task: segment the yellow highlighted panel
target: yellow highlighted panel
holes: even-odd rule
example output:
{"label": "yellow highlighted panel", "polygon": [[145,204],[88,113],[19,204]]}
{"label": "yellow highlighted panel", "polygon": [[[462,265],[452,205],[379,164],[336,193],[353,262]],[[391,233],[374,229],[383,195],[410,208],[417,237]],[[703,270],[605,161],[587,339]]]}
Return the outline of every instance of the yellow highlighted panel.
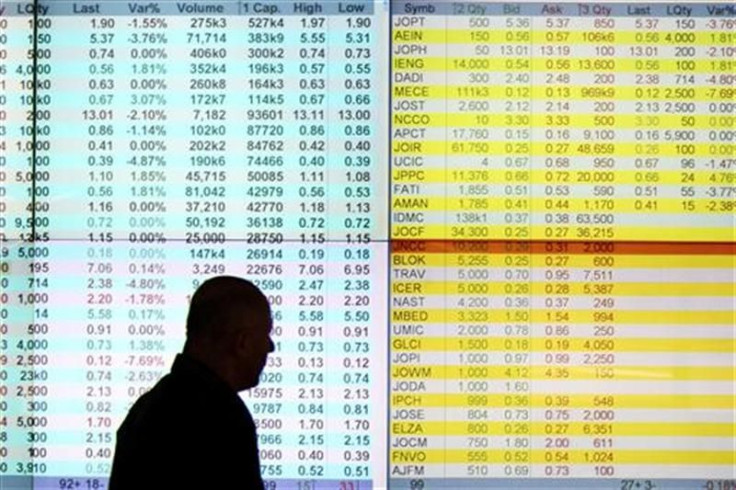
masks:
{"label": "yellow highlighted panel", "polygon": [[[407,254],[393,254],[393,267],[411,268],[482,267],[516,267],[557,268],[562,267],[608,269],[622,268],[671,269],[675,263],[678,268],[733,268],[736,264],[736,256],[720,255],[666,255],[662,254],[636,255],[600,253],[580,254],[562,252],[545,254],[541,253],[530,254],[522,252],[512,254],[462,253],[464,254],[411,252],[411,256],[421,258],[413,263],[406,263],[402,257]],[[722,290],[722,287],[736,287],[732,282],[724,283],[627,283],[617,281],[610,283],[615,289],[615,294],[627,295],[630,290],[632,294],[659,295],[651,292],[651,288],[658,288],[663,296],[678,295],[680,291],[690,294],[707,296]],[[451,294],[456,291],[460,283],[449,281],[435,282],[422,280],[410,282],[421,285],[421,293],[434,294]],[[579,283],[571,281],[560,282],[574,294],[587,294],[585,286],[594,286],[590,283]],[[467,280],[461,284],[488,284],[492,295],[494,287],[502,287],[506,284],[521,282],[517,280],[499,281],[479,281]],[[555,284],[556,280],[532,282],[532,291],[537,293],[546,292],[547,284]],[[527,285],[529,281],[521,281]],[[621,293],[619,287],[623,288]]]}
{"label": "yellow highlighted panel", "polygon": [[437,156],[460,155],[506,156],[510,153],[518,154],[523,153],[532,156],[574,156],[578,157],[613,156],[640,157],[650,156],[667,157],[724,157],[736,155],[736,143],[703,143],[697,142],[641,143],[604,141],[600,142],[574,141],[529,142],[519,141],[508,142],[488,140],[466,141],[408,141],[395,139],[392,144],[393,155],[433,155]]}
{"label": "yellow highlighted panel", "polygon": [[696,227],[685,228],[642,226],[638,227],[613,225],[607,226],[546,226],[538,225],[532,226],[468,225],[437,224],[439,225],[391,225],[391,237],[395,239],[438,239],[479,240],[491,238],[500,239],[506,238],[540,240],[550,239],[563,240],[624,240],[728,242],[734,239],[734,228],[728,224],[722,228]]}
{"label": "yellow highlighted panel", "polygon": [[391,369],[392,380],[408,379],[419,380],[437,380],[466,379],[470,368],[474,369],[480,374],[479,379],[506,379],[510,378],[547,379],[649,380],[674,381],[708,380],[713,381],[732,381],[736,379],[736,371],[731,367],[675,366],[625,366],[617,365],[595,366],[510,366],[488,365],[461,366],[443,365],[394,365]]}
{"label": "yellow highlighted panel", "polygon": [[[661,73],[681,73],[683,69],[682,60],[672,59],[649,60],[654,64],[648,65],[643,64],[648,60],[628,58],[560,57],[492,57],[428,57],[393,57],[392,64],[394,71],[414,71],[418,70],[433,71],[492,71],[496,72],[511,71],[556,72],[638,72],[644,69]],[[692,60],[692,66],[688,73],[700,75],[707,75],[713,73],[729,73],[736,69],[736,60],[717,58],[715,59],[706,59],[686,60],[689,64]]]}
{"label": "yellow highlighted panel", "polygon": [[[392,337],[391,347],[393,351],[431,352],[435,351],[448,352],[494,352],[509,351],[513,352],[580,351],[592,353],[609,352],[714,352],[726,353],[736,352],[736,339],[640,338],[600,337],[582,338],[563,337],[559,338],[539,338],[517,337],[518,342],[508,342],[509,338],[482,336],[454,337],[402,337],[396,335]],[[475,365],[468,365],[466,371],[472,371]]]}
{"label": "yellow highlighted panel", "polygon": [[[514,282],[466,281],[459,282],[451,281],[444,282],[434,281],[401,281],[393,280],[392,285],[393,296],[399,295],[408,296],[419,295],[423,297],[434,295],[449,296],[507,296],[511,294],[521,294],[537,296],[602,296],[611,297],[630,296],[669,297],[734,296],[736,286],[732,283],[628,283],[614,282],[602,284],[587,282],[533,282],[522,292],[505,290],[507,284],[529,284],[521,281]],[[498,260],[495,265],[488,266],[503,267],[502,262]],[[567,263],[564,267],[577,267],[571,263]],[[424,267],[433,267],[428,262]],[[443,267],[440,263],[434,267]],[[466,265],[465,267],[479,267]],[[454,266],[448,263],[448,267]],[[598,266],[598,270],[603,268]]]}
{"label": "yellow highlighted panel", "polygon": [[[525,435],[535,436],[550,435],[550,425],[564,424],[565,430],[564,436],[590,436],[593,428],[603,426],[609,430],[608,436],[660,436],[683,437],[732,437],[736,428],[733,424],[715,423],[666,423],[646,422],[642,423],[620,422],[517,422],[512,424],[522,424],[529,428]],[[483,434],[491,436],[505,433],[505,426],[508,422],[483,421],[445,421],[391,422],[391,435],[454,436]]]}
{"label": "yellow highlighted panel", "polygon": [[[703,101],[712,102],[722,100],[735,100],[736,89],[716,86],[710,87],[677,87],[654,85],[631,86],[609,85],[584,86],[555,84],[530,86],[526,85],[426,85],[419,83],[406,84],[396,83],[391,87],[394,98],[456,99],[502,100],[517,99],[572,99],[632,101],[636,100],[659,101]],[[416,69],[402,71],[418,72]]]}
{"label": "yellow highlighted panel", "polygon": [[[513,170],[457,168],[448,169],[436,168],[407,169],[400,168],[392,170],[392,179],[395,183],[419,181],[423,183],[507,183],[546,184],[591,185],[614,184],[647,185],[717,186],[722,185],[727,187],[736,184],[736,180],[733,173],[721,171],[705,171],[701,170],[688,172],[668,170],[648,171],[638,170],[585,169],[575,170],[542,169],[526,170]],[[538,206],[543,205],[544,200],[540,198],[535,201]],[[634,203],[638,199],[629,199],[622,202]],[[683,173],[687,174],[687,180],[683,183]],[[497,203],[503,196],[496,196]],[[587,199],[576,199],[582,203]],[[670,199],[675,202],[682,201],[677,199]],[[511,182],[509,175],[515,177]],[[574,203],[574,199],[566,199]]]}
{"label": "yellow highlighted panel", "polygon": [[[575,464],[667,464],[703,465],[733,465],[736,461],[736,452],[720,451],[657,451],[615,450],[605,449],[603,450],[579,450],[557,451],[532,450],[529,457],[524,459],[525,463],[543,464],[548,463],[547,454],[560,455],[557,461]],[[391,459],[393,464],[419,462],[429,464],[465,463],[505,463],[504,451],[500,449],[488,450],[469,450],[438,450],[391,450]],[[524,455],[527,451],[513,451]]]}
{"label": "yellow highlighted panel", "polygon": [[610,395],[606,393],[598,394],[541,393],[525,394],[498,394],[484,393],[478,394],[438,393],[400,393],[394,392],[391,396],[391,404],[392,408],[401,407],[427,408],[434,407],[466,407],[473,409],[490,407],[545,408],[647,409],[667,409],[690,410],[696,409],[736,410],[736,398],[730,395],[688,394],[659,394],[655,395],[625,394]]}
{"label": "yellow highlighted panel", "polygon": [[[423,127],[436,128],[448,126],[454,128],[499,128],[503,127],[540,128],[544,127],[573,128],[591,128],[617,130],[630,128],[677,129],[691,129],[710,130],[717,128],[736,128],[736,116],[719,114],[708,115],[674,114],[663,113],[651,114],[588,114],[580,112],[569,114],[545,114],[541,113],[527,114],[510,113],[504,114],[496,112],[489,114],[484,111],[456,113],[416,112],[392,111],[392,128],[406,128]],[[669,132],[661,135],[663,139],[681,137],[684,133]],[[486,98],[509,99],[505,92],[501,92],[499,87],[499,92]],[[466,131],[468,138],[475,134],[470,131]],[[574,90],[571,96],[566,98],[573,98]],[[464,134],[461,130],[458,134]]]}
{"label": "yellow highlighted panel", "polygon": [[642,310],[568,310],[542,309],[530,311],[526,309],[483,310],[483,311],[423,309],[392,309],[391,320],[395,322],[401,322],[405,319],[412,320],[420,312],[422,323],[455,323],[526,322],[541,323],[545,322],[558,323],[590,323],[594,321],[599,324],[605,323],[667,325],[700,325],[704,323],[713,324],[733,324],[736,313],[732,311],[722,311],[704,310],[700,311]]}
{"label": "yellow highlighted panel", "polygon": [[[694,31],[685,33],[676,31],[643,32],[639,31],[604,31],[599,29],[581,30],[554,30],[536,29],[532,31],[519,29],[439,29],[425,28],[403,29],[394,28],[392,32],[392,38],[395,44],[495,44],[534,43],[533,48],[521,44],[520,47],[529,47],[529,54],[544,54],[549,46],[560,45],[569,49],[575,49],[575,45],[589,46],[596,43],[617,46],[614,56],[637,56],[637,45],[663,47],[683,44],[701,46],[728,46],[736,43],[736,34],[731,32]],[[649,57],[665,54],[663,50],[653,53],[649,51]],[[462,49],[460,46],[451,49]]]}

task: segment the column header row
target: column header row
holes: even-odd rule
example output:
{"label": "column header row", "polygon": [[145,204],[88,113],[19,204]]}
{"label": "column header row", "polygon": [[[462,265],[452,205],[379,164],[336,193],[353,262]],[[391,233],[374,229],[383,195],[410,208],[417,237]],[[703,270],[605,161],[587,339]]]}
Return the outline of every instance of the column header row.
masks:
{"label": "column header row", "polygon": [[77,15],[111,15],[152,16],[159,15],[202,16],[225,15],[234,16],[293,15],[297,16],[324,15],[371,15],[374,11],[374,4],[369,0],[350,0],[309,2],[295,1],[239,1],[235,2],[219,1],[164,1],[123,2],[117,1],[53,1],[33,3],[27,2],[13,2],[3,3],[0,7],[0,16],[32,16],[37,8],[39,15],[54,15],[58,16]]}

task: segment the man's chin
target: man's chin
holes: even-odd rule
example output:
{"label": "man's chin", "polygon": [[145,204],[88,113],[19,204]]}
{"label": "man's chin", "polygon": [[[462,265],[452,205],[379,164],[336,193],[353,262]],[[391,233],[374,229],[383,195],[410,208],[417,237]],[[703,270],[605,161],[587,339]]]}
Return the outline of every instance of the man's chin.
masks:
{"label": "man's chin", "polygon": [[244,386],[243,390],[246,390],[254,388],[258,386],[260,381],[260,376],[259,376],[254,379],[250,380],[245,383],[244,384],[245,388]]}

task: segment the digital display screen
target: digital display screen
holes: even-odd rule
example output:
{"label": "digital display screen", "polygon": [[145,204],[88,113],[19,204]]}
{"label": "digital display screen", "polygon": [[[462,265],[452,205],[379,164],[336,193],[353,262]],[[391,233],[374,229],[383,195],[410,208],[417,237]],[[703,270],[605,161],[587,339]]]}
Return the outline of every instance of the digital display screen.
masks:
{"label": "digital display screen", "polygon": [[736,488],[735,285],[736,121],[736,7],[733,3],[599,2],[229,1],[1,1],[0,7],[0,487],[4,490],[107,489],[117,428],[135,400],[169,371],[174,355],[182,350],[189,298],[208,277],[227,274],[254,280],[272,302],[275,346],[257,387],[240,393],[256,422],[262,474],[268,489],[323,490],[408,489],[489,489],[732,490]]}

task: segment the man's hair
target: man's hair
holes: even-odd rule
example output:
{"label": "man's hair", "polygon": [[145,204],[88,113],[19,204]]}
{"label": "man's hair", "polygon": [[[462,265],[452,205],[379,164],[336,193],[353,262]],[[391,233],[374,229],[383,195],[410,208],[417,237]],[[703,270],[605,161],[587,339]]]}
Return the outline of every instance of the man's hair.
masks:
{"label": "man's hair", "polygon": [[232,331],[234,320],[241,318],[244,313],[255,318],[259,315],[268,315],[270,310],[268,301],[264,294],[251,282],[235,276],[218,276],[209,279],[202,283],[191,298],[189,311],[186,324],[186,333],[187,339],[197,339],[208,338],[215,341],[220,340]]}

